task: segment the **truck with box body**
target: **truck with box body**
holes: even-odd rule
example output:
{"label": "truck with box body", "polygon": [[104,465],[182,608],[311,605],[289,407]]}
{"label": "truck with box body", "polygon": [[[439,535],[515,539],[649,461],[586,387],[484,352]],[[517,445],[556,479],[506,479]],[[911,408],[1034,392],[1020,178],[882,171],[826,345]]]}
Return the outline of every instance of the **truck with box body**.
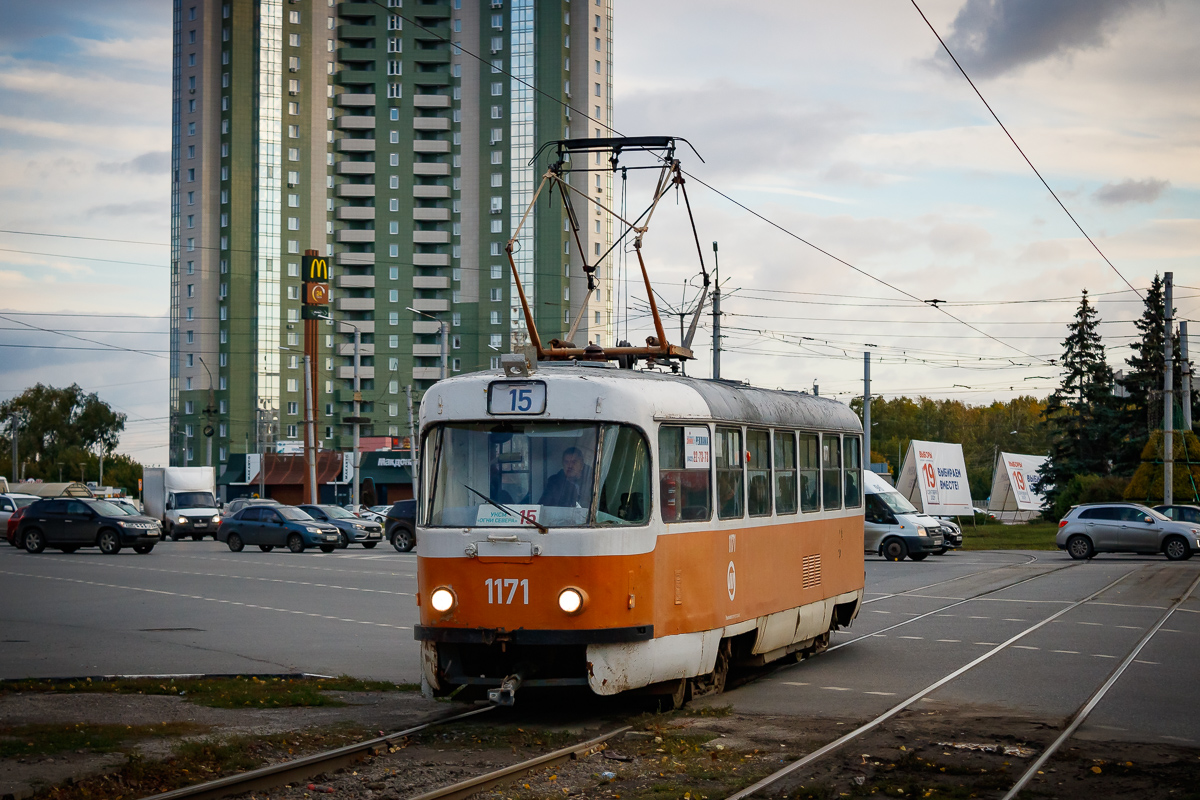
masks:
{"label": "truck with box body", "polygon": [[143,476],[143,492],[144,514],[163,521],[164,535],[176,540],[188,536],[197,541],[211,535],[215,539],[220,520],[220,511],[216,499],[215,471],[209,467],[168,467],[164,468],[145,468]]}

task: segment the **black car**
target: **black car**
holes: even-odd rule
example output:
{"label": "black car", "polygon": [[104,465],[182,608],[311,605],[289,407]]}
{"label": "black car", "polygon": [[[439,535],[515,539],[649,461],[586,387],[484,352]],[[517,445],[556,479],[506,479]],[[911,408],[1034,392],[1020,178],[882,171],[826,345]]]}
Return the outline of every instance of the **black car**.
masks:
{"label": "black car", "polygon": [[323,552],[331,552],[336,548],[339,538],[339,531],[335,526],[313,519],[310,515],[296,507],[283,505],[252,505],[223,520],[217,532],[217,540],[225,542],[231,551],[240,552],[246,544],[257,545],[263,552],[269,552],[277,546],[287,546],[292,553],[302,553],[308,546],[316,546]]}
{"label": "black car", "polygon": [[373,549],[383,538],[383,528],[378,522],[362,519],[342,507],[334,505],[300,505],[299,508],[309,514],[313,519],[333,525],[339,529],[340,537],[338,548],[344,548],[351,544],[360,544],[367,549]]}
{"label": "black car", "polygon": [[16,537],[30,554],[42,553],[48,546],[69,554],[82,547],[99,547],[102,553],[109,555],[118,554],[123,547],[132,547],[138,554],[148,554],[162,538],[161,524],[153,518],[141,515],[129,515],[119,507],[102,500],[78,498],[55,498],[40,500],[30,505],[19,523]]}
{"label": "black car", "polygon": [[416,500],[402,500],[393,504],[386,516],[386,537],[398,552],[407,552],[412,550],[416,543],[415,521],[416,513]]}

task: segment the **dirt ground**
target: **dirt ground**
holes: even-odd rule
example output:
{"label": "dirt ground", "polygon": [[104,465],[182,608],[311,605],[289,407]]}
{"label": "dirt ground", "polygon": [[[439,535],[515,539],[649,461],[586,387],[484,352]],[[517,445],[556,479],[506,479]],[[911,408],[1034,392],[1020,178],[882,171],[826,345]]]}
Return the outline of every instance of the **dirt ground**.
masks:
{"label": "dirt ground", "polygon": [[[632,724],[634,729],[611,740],[607,749],[583,759],[536,772],[478,795],[484,799],[718,800],[855,728],[855,721],[733,714],[720,706],[649,715],[627,705],[552,702],[497,712],[414,736],[355,767],[245,798],[287,800],[328,796],[358,800],[401,800]],[[921,710],[900,715],[814,765],[789,776],[765,796],[794,798],[887,797],[940,798],[1000,798],[1058,732],[1058,721]],[[411,693],[345,693],[346,708],[220,709],[187,704],[182,698],[129,695],[10,695],[0,699],[0,724],[101,722],[140,725],[189,722],[204,728],[190,739],[221,740],[276,736],[273,746],[256,753],[254,766],[333,746],[335,739],[300,739],[300,733],[346,726],[343,737],[395,730],[449,708]],[[1200,751],[1181,747],[1072,740],[1048,765],[1024,796],[1089,800],[1105,798],[1200,798]],[[95,753],[84,750],[50,756],[0,759],[0,792],[22,797],[40,785],[45,796],[71,796],[44,787],[96,771],[119,769],[128,756],[123,752]],[[179,739],[140,740],[136,748],[143,759],[169,758]]]}

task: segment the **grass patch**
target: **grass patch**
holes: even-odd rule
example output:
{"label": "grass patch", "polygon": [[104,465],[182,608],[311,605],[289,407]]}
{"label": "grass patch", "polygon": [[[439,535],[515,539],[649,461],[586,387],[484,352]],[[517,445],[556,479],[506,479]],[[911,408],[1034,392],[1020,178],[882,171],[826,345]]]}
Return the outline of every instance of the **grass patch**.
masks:
{"label": "grass patch", "polygon": [[187,736],[207,731],[209,727],[188,722],[173,722],[160,725],[140,725],[136,726],[84,724],[69,725],[37,724],[0,728],[0,757],[9,758],[38,755],[51,755],[59,752],[86,750],[97,753],[115,752],[130,742],[151,738]]}
{"label": "grass patch", "polygon": [[1057,524],[1039,521],[1031,523],[1012,525],[988,525],[975,528],[968,526],[963,528],[963,550],[1019,549],[1024,550],[1056,550],[1055,537],[1057,530]]}
{"label": "grass patch", "polygon": [[335,678],[260,678],[253,676],[233,678],[193,678],[171,680],[139,679],[60,681],[17,681],[0,684],[0,694],[15,692],[96,693],[182,696],[199,705],[221,708],[262,708],[342,706],[346,703],[326,693],[336,691],[363,692],[419,691],[419,686],[378,681],[366,681],[346,676]]}
{"label": "grass patch", "polygon": [[171,757],[162,761],[149,761],[135,755],[114,772],[45,789],[35,795],[36,800],[93,800],[97,798],[141,797],[164,792],[262,766],[271,762],[294,756],[333,748],[361,740],[369,732],[350,726],[341,726],[324,730],[266,736],[240,736],[221,741],[213,740],[180,743],[175,747]]}

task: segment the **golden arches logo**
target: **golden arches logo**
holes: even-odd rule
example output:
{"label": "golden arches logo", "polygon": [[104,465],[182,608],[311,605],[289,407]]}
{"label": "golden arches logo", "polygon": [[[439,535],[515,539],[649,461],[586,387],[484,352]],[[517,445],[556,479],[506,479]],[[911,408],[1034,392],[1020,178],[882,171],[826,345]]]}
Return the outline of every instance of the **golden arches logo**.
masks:
{"label": "golden arches logo", "polygon": [[305,256],[303,260],[303,280],[307,282],[324,282],[329,280],[329,267],[328,262],[325,258],[317,256]]}

